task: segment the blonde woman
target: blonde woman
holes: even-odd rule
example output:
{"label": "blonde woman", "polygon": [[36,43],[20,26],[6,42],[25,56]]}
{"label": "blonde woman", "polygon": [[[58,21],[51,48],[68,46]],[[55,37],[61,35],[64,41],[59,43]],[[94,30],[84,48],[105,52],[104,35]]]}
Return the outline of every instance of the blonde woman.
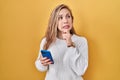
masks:
{"label": "blonde woman", "polygon": [[[83,80],[82,76],[85,72],[88,66],[88,46],[86,38],[81,36],[76,35],[73,25],[73,17],[72,13],[70,9],[67,5],[61,4],[62,5],[58,5],[52,12],[50,16],[50,17],[47,30],[45,36],[41,41],[39,54],[37,60],[36,58],[35,64],[36,68],[40,71],[47,71],[46,75],[45,80]],[[52,64],[51,60],[47,58],[42,56],[40,51],[42,50],[47,50],[51,52],[54,62],[54,64]]]}

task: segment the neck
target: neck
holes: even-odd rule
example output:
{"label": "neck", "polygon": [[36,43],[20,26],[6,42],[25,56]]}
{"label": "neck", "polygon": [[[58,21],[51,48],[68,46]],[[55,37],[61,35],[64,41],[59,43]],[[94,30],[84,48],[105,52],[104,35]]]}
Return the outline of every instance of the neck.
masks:
{"label": "neck", "polygon": [[[62,32],[58,32],[57,37],[57,38],[62,39],[63,39]],[[73,35],[71,34],[70,34],[71,36]]]}
{"label": "neck", "polygon": [[57,36],[59,39],[63,39],[62,34],[62,32],[58,32]]}

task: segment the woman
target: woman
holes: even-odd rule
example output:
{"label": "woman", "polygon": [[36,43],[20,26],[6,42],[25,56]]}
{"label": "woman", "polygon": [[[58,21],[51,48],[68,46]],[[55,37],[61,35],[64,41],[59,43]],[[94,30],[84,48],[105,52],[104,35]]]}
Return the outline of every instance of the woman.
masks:
{"label": "woman", "polygon": [[[42,40],[40,45],[40,49],[39,54],[37,59],[35,63],[36,68],[40,71],[47,71],[46,75],[45,80],[83,80],[82,76],[85,72],[88,66],[88,48],[87,41],[85,37],[83,37],[76,35],[75,31],[73,27],[73,17],[72,13],[70,9],[67,5],[61,4],[55,8],[51,14],[49,21],[47,30],[45,36]],[[54,65],[47,57],[42,57],[41,53],[40,52],[42,50],[47,50],[51,52],[54,61]]]}

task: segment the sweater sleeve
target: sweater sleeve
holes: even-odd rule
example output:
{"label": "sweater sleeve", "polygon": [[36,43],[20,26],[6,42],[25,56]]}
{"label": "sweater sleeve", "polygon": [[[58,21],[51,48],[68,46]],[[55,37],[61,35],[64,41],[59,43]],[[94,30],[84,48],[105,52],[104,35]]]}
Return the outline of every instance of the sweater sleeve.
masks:
{"label": "sweater sleeve", "polygon": [[44,39],[41,41],[39,53],[37,58],[35,62],[35,64],[36,68],[40,71],[46,71],[48,68],[48,66],[43,66],[40,61],[40,57],[41,55],[40,50],[44,49],[43,48],[44,42],[45,44],[45,39]]}
{"label": "sweater sleeve", "polygon": [[79,41],[75,42],[75,46],[77,47],[73,48],[73,47],[68,48],[68,53],[71,53],[70,57],[69,55],[69,59],[70,63],[69,61],[70,64],[69,64],[73,72],[75,72],[79,77],[79,75],[82,76],[85,72],[88,66],[88,47],[86,38],[82,38],[82,40],[77,40]]}

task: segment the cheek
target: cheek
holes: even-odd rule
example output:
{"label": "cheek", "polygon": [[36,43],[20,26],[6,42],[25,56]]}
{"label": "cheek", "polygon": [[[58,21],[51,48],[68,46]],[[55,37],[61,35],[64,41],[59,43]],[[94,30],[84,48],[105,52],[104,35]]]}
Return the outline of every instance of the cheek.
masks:
{"label": "cheek", "polygon": [[72,29],[73,25],[72,21],[70,24],[70,29]]}
{"label": "cheek", "polygon": [[69,29],[70,30],[71,30],[73,26],[71,25]]}
{"label": "cheek", "polygon": [[59,21],[58,26],[58,30],[60,30],[61,32],[62,28],[62,25]]}

